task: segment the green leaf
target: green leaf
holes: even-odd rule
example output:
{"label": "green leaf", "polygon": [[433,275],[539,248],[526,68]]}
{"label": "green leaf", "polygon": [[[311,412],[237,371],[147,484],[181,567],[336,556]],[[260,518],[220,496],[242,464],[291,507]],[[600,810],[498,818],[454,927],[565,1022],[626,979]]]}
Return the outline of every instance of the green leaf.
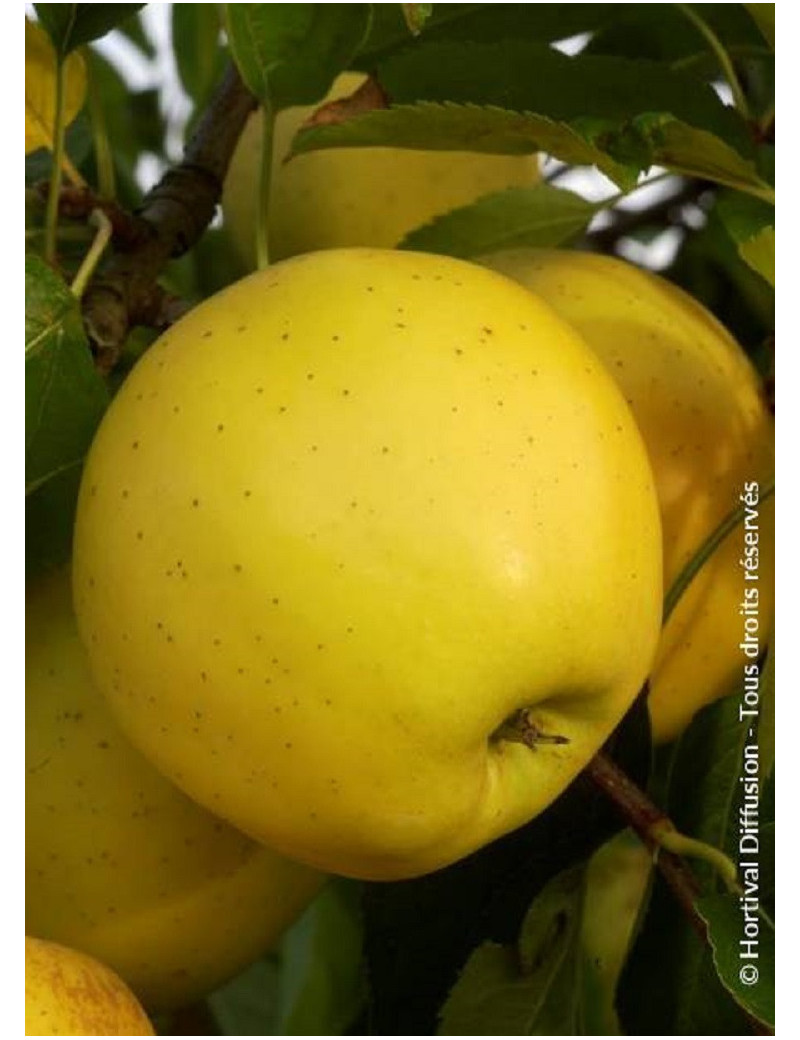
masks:
{"label": "green leaf", "polygon": [[[678,62],[683,71],[689,70],[712,80],[719,74],[718,61],[695,26],[673,4],[627,4],[620,7],[618,15],[599,28],[587,44],[585,53],[607,54],[654,59],[672,64]],[[701,9],[703,19],[733,56],[748,53],[763,42],[747,13],[738,4],[702,4]]]}
{"label": "green leaf", "polygon": [[617,1005],[621,1022],[621,1032],[626,1035],[719,1035],[747,1036],[750,1031],[746,1015],[720,981],[709,950],[688,925],[680,907],[661,877],[656,875],[651,899],[641,931],[634,944],[623,971],[617,993]]}
{"label": "green leaf", "polygon": [[433,4],[401,4],[403,15],[409,31],[414,36],[420,35],[426,23],[430,19],[433,8]]}
{"label": "green leaf", "polygon": [[774,225],[775,217],[774,208],[757,200],[729,193],[722,197],[717,206],[717,214],[736,245],[739,255],[749,266],[755,270],[774,288],[775,280],[775,236]]}
{"label": "green leaf", "polygon": [[101,37],[125,20],[132,14],[142,9],[144,4],[40,4],[33,4],[41,23],[48,33],[58,53],[63,57],[81,45]]}
{"label": "green leaf", "polygon": [[765,202],[731,192],[723,192],[714,209],[735,242],[740,242],[752,237],[762,229],[774,224],[775,216],[774,207]]}
{"label": "green leaf", "polygon": [[105,384],[95,369],[84,332],[77,302],[65,284],[37,256],[26,256],[26,280],[25,363],[26,385],[26,490],[29,494],[59,475],[80,465],[98,423],[107,405],[108,397]]}
{"label": "green leaf", "polygon": [[755,149],[744,121],[706,85],[674,72],[659,63],[598,56],[569,58],[547,47],[519,40],[486,44],[426,42],[384,60],[377,75],[392,102],[388,109],[362,114],[337,124],[303,129],[294,140],[295,153],[326,147],[377,145],[518,154],[538,150],[573,165],[594,164],[625,191],[634,186],[640,172],[658,164],[682,174],[715,180],[770,199],[774,193],[757,170]]}
{"label": "green leaf", "polygon": [[334,878],[289,930],[275,953],[255,963],[231,982],[217,990],[208,1000],[223,1035],[339,1035],[345,1032],[361,1010],[365,994],[361,965],[362,946],[359,907],[359,885]]}
{"label": "green leaf", "polygon": [[257,961],[242,972],[234,979],[209,996],[208,1003],[219,1027],[222,1035],[257,1036],[274,1035],[278,1033],[278,997],[280,962],[277,954]]}
{"label": "green leaf", "polygon": [[590,203],[574,193],[542,184],[529,188],[513,188],[484,196],[471,205],[456,209],[409,233],[400,244],[400,248],[468,258],[506,248],[529,246],[551,247],[561,245],[578,235],[601,207]]}
{"label": "green leaf", "polygon": [[576,1035],[580,1033],[577,982],[580,959],[583,867],[568,869],[550,881],[533,902],[524,921],[517,949],[485,942],[471,956],[442,1009],[439,1035]]}
{"label": "green leaf", "polygon": [[758,27],[764,38],[770,45],[774,51],[775,47],[775,3],[765,4],[746,3],[742,5],[747,10]]}
{"label": "green leaf", "polygon": [[[720,977],[710,950],[697,936],[660,878],[655,885],[652,902],[622,978],[619,999],[623,1030],[632,1036],[656,1033],[663,1035],[745,1035],[749,1031],[744,1011]],[[741,777],[754,775],[745,760],[759,764],[754,756],[760,746],[757,719],[743,714],[747,707],[742,692],[738,691],[700,711],[673,750],[666,810],[681,831],[724,850],[738,864],[749,852],[744,846],[740,852],[740,810],[746,803],[746,794]],[[701,884],[701,899],[722,895],[716,875],[707,864],[693,863],[691,868]],[[760,674],[765,696],[770,673],[766,669]],[[768,787],[767,782],[760,784],[763,793]],[[765,879],[765,891],[772,881]]]}
{"label": "green leaf", "polygon": [[774,288],[775,284],[775,230],[773,226],[764,229],[751,238],[739,244],[739,251],[742,258]]}
{"label": "green leaf", "polygon": [[71,555],[75,511],[83,462],[77,462],[72,466],[64,469],[26,497],[25,508],[25,556],[26,576],[31,577],[46,570],[66,563]]}
{"label": "green leaf", "polygon": [[[774,929],[757,914],[757,895],[749,897],[754,901],[745,914],[737,896],[730,894],[718,894],[698,900],[698,909],[708,925],[715,966],[723,983],[738,1002],[763,1024],[774,1028],[775,951],[774,946]],[[742,941],[751,944],[744,948],[749,955],[742,958]]]}
{"label": "green leaf", "polygon": [[[93,147],[91,125],[88,113],[85,108],[67,129],[65,136],[65,149],[74,165],[80,167],[90,155]],[[48,148],[41,148],[25,156],[25,184],[30,185],[49,179],[52,163],[52,151]]]}
{"label": "green leaf", "polygon": [[394,105],[425,101],[467,103],[538,114],[576,126],[588,121],[613,129],[645,113],[661,113],[718,136],[745,156],[754,150],[746,124],[734,110],[724,105],[710,87],[673,71],[658,62],[593,55],[568,57],[544,45],[523,40],[509,40],[499,43],[446,43],[428,40],[427,34],[424,41],[380,63],[377,76]]}
{"label": "green leaf", "polygon": [[279,1012],[276,1032],[280,1035],[341,1035],[352,1024],[364,1004],[365,989],[362,967],[362,936],[359,907],[360,888],[357,884],[336,880],[328,885],[289,932],[281,947],[281,969],[279,979]]}
{"label": "green leaf", "polygon": [[[492,42],[523,39],[547,43],[592,30],[619,15],[621,4],[433,4],[430,18],[425,22],[425,40]],[[355,67],[372,72],[377,61],[410,44],[409,29],[403,15],[402,4],[375,4],[369,32],[356,58]]]}
{"label": "green leaf", "polygon": [[231,51],[244,81],[257,97],[277,110],[290,106],[314,103],[325,95],[339,72],[346,68],[362,42],[368,29],[371,4],[224,4],[223,9],[225,26]]}
{"label": "green leaf", "polygon": [[219,80],[227,59],[226,51],[221,41],[221,22],[218,7],[213,4],[178,3],[171,5],[173,50],[180,79],[187,93],[198,106],[202,106]]}
{"label": "green leaf", "polygon": [[767,202],[774,201],[774,190],[760,173],[756,159],[744,158],[724,141],[710,133],[665,116],[646,116],[636,120],[637,129],[645,137],[653,162],[679,174],[713,181],[749,194]]}
{"label": "green leaf", "polygon": [[468,104],[422,102],[373,111],[337,124],[302,129],[294,138],[292,156],[324,148],[353,147],[374,145],[422,149],[449,150],[521,155],[541,151],[574,165],[595,165],[625,191],[636,186],[640,164],[622,164],[566,124],[557,122],[542,116]]}
{"label": "green leaf", "polygon": [[[749,760],[758,742],[758,717],[747,714],[752,708],[738,691],[703,709],[677,743],[672,764],[667,810],[679,830],[723,850],[735,860],[738,856],[739,828],[739,808],[743,804],[742,777],[745,772],[745,759]],[[714,875],[697,864],[696,870],[704,884],[704,890],[714,890]],[[743,666],[759,668],[759,701],[762,686],[769,682],[769,676],[756,663],[742,656]]]}

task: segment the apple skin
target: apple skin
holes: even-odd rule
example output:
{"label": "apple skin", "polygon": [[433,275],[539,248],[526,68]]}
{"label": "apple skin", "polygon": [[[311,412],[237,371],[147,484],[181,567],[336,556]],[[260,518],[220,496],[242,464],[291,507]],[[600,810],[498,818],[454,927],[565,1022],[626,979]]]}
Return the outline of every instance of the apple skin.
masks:
{"label": "apple skin", "polygon": [[156,1035],[153,1027],[133,994],[115,973],[92,957],[61,945],[25,936],[25,1032],[27,1036],[73,1035],[123,1036]]}
{"label": "apple skin", "polygon": [[69,568],[56,570],[28,586],[26,603],[26,927],[30,933],[85,951],[115,969],[151,1012],[182,1007],[216,988],[270,948],[321,887],[324,877],[260,846],[192,802],[154,769],[120,732],[105,701],[93,685],[72,610]]}
{"label": "apple skin", "polygon": [[[566,250],[519,249],[484,257],[487,266],[512,278],[547,302],[584,337],[623,391],[640,428],[656,478],[664,536],[664,579],[667,589],[707,537],[739,503],[746,481],[766,482],[774,472],[774,426],[754,367],[726,329],[697,301],[664,278],[616,258]],[[650,682],[649,704],[654,741],[661,743],[677,738],[701,707],[740,688],[745,658],[739,647],[745,632],[740,608],[746,583],[742,566],[743,534],[740,526],[725,540],[688,587],[665,625]],[[759,606],[762,649],[770,630],[774,611],[774,507],[770,500],[760,507],[760,549]]]}
{"label": "apple skin", "polygon": [[[158,341],[135,367],[107,412],[87,459],[78,505],[74,563],[75,608],[97,681],[133,742],[194,798],[287,855],[328,871],[372,880],[416,876],[446,865],[534,817],[564,790],[617,725],[650,671],[661,617],[661,531],[652,476],[636,425],[619,391],[583,341],[545,305],[505,277],[453,258],[388,250],[346,249],[306,254],[249,276],[199,305]],[[499,737],[495,731],[518,709],[529,709],[531,722],[569,742],[528,747]]]}
{"label": "apple skin", "polygon": [[[365,78],[357,72],[340,74],[326,98],[317,105],[283,110],[276,118],[270,206],[269,253],[272,261],[319,249],[352,246],[393,247],[413,229],[454,208],[471,203],[482,195],[510,187],[533,185],[540,179],[538,156],[502,156],[474,152],[428,151],[394,148],[340,148],[303,154],[285,163],[293,137],[320,104],[353,94]],[[263,122],[259,111],[250,118],[241,137],[225,181],[222,203],[225,224],[237,255],[248,269],[254,268],[258,180]]]}

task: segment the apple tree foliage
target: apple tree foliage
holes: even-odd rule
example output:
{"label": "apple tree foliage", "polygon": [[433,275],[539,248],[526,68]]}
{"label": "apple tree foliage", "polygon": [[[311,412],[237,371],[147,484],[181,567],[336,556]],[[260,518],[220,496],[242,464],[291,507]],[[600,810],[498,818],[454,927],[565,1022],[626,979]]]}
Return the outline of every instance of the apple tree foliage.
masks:
{"label": "apple tree foliage", "polygon": [[[191,109],[185,131],[193,131],[231,60],[250,91],[271,111],[321,100],[340,71],[353,67],[376,78],[386,104],[299,130],[292,153],[366,145],[511,154],[538,152],[547,159],[543,183],[494,193],[411,231],[399,246],[468,258],[513,245],[591,249],[641,258],[655,242],[670,244],[666,275],[704,303],[731,329],[774,391],[774,4],[628,4],[174,4],[169,15],[174,66]],[[680,905],[658,871],[653,871],[610,992],[582,943],[582,920],[592,909],[586,862],[625,822],[585,776],[531,824],[447,869],[417,880],[387,884],[332,883],[289,933],[281,947],[192,1011],[207,1033],[229,1034],[743,1034],[771,1032],[774,1017],[774,675],[771,654],[761,669],[759,712],[742,725],[740,690],[703,711],[676,744],[652,753],[645,705],[640,698],[610,741],[616,761],[665,808],[679,829],[722,850],[738,863],[745,745],[759,744],[758,874],[742,878],[743,893],[729,892],[705,863],[693,864],[692,913]],[[164,169],[175,159],[175,125],[154,86],[133,87],[99,42],[111,32],[143,66],[159,60],[145,5],[35,4],[36,19],[53,44],[49,52],[26,41],[26,568],[30,574],[67,559],[82,459],[115,388],[156,333],[132,327],[111,374],[96,364],[96,332],[82,319],[82,291],[119,242],[105,243],[101,219],[54,197],[52,187],[84,185],[123,212],[135,210],[141,196],[143,160]],[[160,285],[188,306],[242,275],[221,227],[213,225],[192,248],[165,266]],[[660,175],[662,191],[655,201],[627,202],[643,178]],[[757,957],[741,957],[745,895],[759,895],[747,932]],[[180,1028],[181,1015],[161,1031]]]}

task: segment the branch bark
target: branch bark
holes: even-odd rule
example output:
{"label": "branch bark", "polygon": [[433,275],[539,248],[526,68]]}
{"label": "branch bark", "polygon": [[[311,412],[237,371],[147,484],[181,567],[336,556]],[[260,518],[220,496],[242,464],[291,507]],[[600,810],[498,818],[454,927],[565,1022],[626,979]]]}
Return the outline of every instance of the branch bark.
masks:
{"label": "branch bark", "polygon": [[[662,844],[664,833],[676,833],[669,818],[604,752],[600,752],[590,762],[585,771],[586,775],[616,806],[623,818],[637,833],[648,848],[656,854],[656,865],[700,941],[710,948],[710,939],[707,924],[694,905],[699,892],[699,886],[693,873],[683,858],[666,850]],[[773,1035],[773,1032],[746,1010],[741,1008],[754,1035]]]}
{"label": "branch bark", "polygon": [[115,240],[116,251],[88,288],[83,298],[83,316],[87,332],[95,348],[99,368],[109,370],[115,364],[130,328],[137,324],[159,325],[165,322],[173,301],[156,282],[170,259],[181,255],[197,242],[212,219],[219,201],[225,176],[238,140],[250,114],[257,106],[257,100],[246,88],[234,66],[230,65],[186,148],[183,160],[168,171],[145,196],[133,219],[136,231],[127,222],[121,240]]}
{"label": "branch bark", "polygon": [[659,848],[658,842],[654,835],[659,827],[669,822],[667,815],[647,797],[613,761],[607,754],[600,752],[590,762],[585,771],[594,784],[613,802],[625,820],[636,832],[651,852],[658,850],[657,866],[683,910],[692,928],[704,944],[709,942],[707,925],[696,909],[695,900],[699,892],[696,880],[690,869],[680,857]]}

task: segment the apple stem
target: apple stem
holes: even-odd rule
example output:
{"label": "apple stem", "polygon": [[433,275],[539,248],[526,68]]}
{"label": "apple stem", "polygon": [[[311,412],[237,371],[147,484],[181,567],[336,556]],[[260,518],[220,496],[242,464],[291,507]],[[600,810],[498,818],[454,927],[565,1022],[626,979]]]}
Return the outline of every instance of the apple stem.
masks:
{"label": "apple stem", "polygon": [[695,900],[699,893],[698,883],[682,857],[689,856],[701,859],[711,865],[729,890],[738,895],[742,894],[735,864],[718,848],[681,833],[669,818],[627,775],[606,753],[601,751],[590,762],[584,771],[592,781],[614,804],[650,850],[656,854],[656,864],[676,897],[686,912],[692,927],[704,941],[708,941],[707,925],[695,907]]}
{"label": "apple stem", "polygon": [[545,733],[533,717],[531,710],[526,708],[521,708],[516,711],[503,722],[494,733],[493,739],[521,743],[533,750],[540,744],[563,745],[569,743],[569,738],[560,734],[551,734]]}

